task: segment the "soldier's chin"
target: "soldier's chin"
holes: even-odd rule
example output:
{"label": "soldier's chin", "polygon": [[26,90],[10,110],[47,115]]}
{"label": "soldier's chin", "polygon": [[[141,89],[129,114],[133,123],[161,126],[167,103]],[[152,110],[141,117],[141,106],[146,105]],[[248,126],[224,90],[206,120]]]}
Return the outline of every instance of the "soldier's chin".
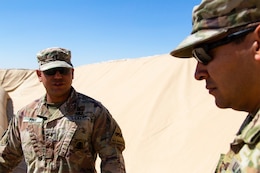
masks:
{"label": "soldier's chin", "polygon": [[232,107],[224,102],[220,101],[216,99],[215,98],[215,102],[216,106],[222,109],[229,108],[230,108]]}

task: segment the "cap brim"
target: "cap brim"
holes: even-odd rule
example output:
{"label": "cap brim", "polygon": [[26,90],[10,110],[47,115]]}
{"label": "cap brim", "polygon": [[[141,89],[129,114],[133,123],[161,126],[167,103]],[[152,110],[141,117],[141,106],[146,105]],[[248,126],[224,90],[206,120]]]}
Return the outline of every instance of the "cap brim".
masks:
{"label": "cap brim", "polygon": [[39,67],[40,70],[43,71],[54,68],[61,67],[69,68],[73,68],[73,66],[69,64],[64,61],[54,61],[52,62],[51,62],[44,64]]}
{"label": "cap brim", "polygon": [[200,44],[207,42],[214,39],[218,37],[222,37],[223,36],[227,33],[227,29],[222,28],[224,29],[220,29],[214,30],[213,29],[207,30],[201,30],[189,36],[184,40],[171,52],[169,53],[173,56],[183,58],[188,58],[192,57],[192,52],[193,48]]}

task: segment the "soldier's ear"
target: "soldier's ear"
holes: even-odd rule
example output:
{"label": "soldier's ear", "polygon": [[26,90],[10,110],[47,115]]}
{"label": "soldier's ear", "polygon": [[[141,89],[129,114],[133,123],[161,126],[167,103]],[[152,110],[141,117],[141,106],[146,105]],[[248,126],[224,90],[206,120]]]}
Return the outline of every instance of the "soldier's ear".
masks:
{"label": "soldier's ear", "polygon": [[258,25],[255,30],[254,33],[254,38],[255,40],[253,44],[253,48],[255,55],[255,60],[260,61],[260,25]]}
{"label": "soldier's ear", "polygon": [[42,81],[41,77],[42,79],[42,74],[40,70],[36,70],[36,73],[39,80],[41,82]]}

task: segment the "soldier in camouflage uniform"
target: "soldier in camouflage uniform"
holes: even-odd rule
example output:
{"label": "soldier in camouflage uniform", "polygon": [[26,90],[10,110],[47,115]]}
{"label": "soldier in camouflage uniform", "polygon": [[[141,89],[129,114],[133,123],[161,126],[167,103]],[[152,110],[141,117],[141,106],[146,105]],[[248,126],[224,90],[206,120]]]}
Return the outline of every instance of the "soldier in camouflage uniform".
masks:
{"label": "soldier in camouflage uniform", "polygon": [[120,128],[107,109],[99,102],[87,96],[77,92],[71,85],[72,83],[74,69],[71,63],[71,54],[69,50],[61,48],[48,48],[38,53],[37,56],[40,67],[36,72],[40,82],[42,82],[46,90],[46,94],[42,97],[19,110],[17,115],[12,119],[6,132],[0,142],[0,173],[6,173],[11,172],[24,156],[27,166],[28,173],[96,173],[95,162],[98,154],[101,159],[101,173],[125,173],[125,169],[124,160],[122,155],[125,145]]}
{"label": "soldier in camouflage uniform", "polygon": [[248,112],[248,116],[241,126],[234,140],[230,146],[230,151],[226,154],[222,154],[215,172],[218,173],[260,173],[260,79],[260,0],[202,0],[201,4],[193,8],[193,28],[192,33],[171,52],[172,56],[183,58],[195,57],[198,60],[195,72],[195,78],[198,80],[205,80],[207,89],[215,98],[216,105],[221,108],[231,108],[235,110]]}

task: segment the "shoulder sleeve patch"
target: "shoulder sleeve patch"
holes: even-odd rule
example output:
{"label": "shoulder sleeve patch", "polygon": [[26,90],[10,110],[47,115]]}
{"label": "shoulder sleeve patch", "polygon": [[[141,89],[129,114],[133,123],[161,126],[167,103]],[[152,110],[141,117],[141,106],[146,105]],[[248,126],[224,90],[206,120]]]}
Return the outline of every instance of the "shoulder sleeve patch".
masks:
{"label": "shoulder sleeve patch", "polygon": [[116,129],[115,129],[111,139],[111,142],[118,145],[124,146],[125,144],[125,142],[123,138],[122,133],[119,127],[117,125]]}

